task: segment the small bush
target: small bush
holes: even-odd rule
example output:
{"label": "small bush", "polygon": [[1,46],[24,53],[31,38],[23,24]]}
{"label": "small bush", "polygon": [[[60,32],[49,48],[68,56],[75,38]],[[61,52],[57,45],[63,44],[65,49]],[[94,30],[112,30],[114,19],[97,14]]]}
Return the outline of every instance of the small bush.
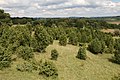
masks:
{"label": "small bush", "polygon": [[53,60],[57,60],[59,54],[58,53],[56,49],[53,49],[51,52],[51,59]]}
{"label": "small bush", "polygon": [[28,71],[28,72],[32,72],[33,68],[34,69],[32,65],[32,64],[29,63],[29,62],[25,62],[22,64],[17,65],[16,69],[19,71],[23,72]]}
{"label": "small bush", "polygon": [[115,51],[113,59],[114,62],[120,64],[120,50],[118,51],[119,50]]}
{"label": "small bush", "polygon": [[96,38],[96,39],[93,40],[88,47],[89,51],[90,51],[95,54],[101,53],[104,52],[105,46],[105,42],[104,41],[100,41],[100,40]]}
{"label": "small bush", "polygon": [[80,48],[76,57],[83,60],[86,60],[86,50],[83,46],[83,48]]}
{"label": "small bush", "polygon": [[54,64],[52,62],[44,61],[46,62],[42,63],[41,67],[38,69],[40,70],[39,73],[41,75],[45,75],[47,77],[57,77],[58,75],[58,71]]}
{"label": "small bush", "polygon": [[59,40],[59,44],[63,46],[66,46],[67,44],[67,36],[66,35],[62,35]]}
{"label": "small bush", "polygon": [[19,57],[21,57],[25,60],[29,60],[29,59],[34,57],[33,50],[31,47],[25,46],[22,46],[18,47],[16,51]]}
{"label": "small bush", "polygon": [[41,65],[42,61],[43,60],[39,61],[39,62],[34,59],[33,59],[29,60],[29,61],[33,67],[34,70],[38,70],[40,65]]}

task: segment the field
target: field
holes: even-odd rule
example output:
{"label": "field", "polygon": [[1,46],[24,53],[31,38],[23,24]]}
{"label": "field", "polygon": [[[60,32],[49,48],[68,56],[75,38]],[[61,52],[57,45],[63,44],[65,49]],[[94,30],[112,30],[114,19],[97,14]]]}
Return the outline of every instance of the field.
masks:
{"label": "field", "polygon": [[111,24],[115,24],[119,25],[120,23],[120,21],[109,21],[107,22]]}
{"label": "field", "polygon": [[100,31],[107,33],[114,33],[115,30],[119,30],[117,29],[103,29]]}
{"label": "field", "polygon": [[[57,49],[59,53],[59,56],[57,61],[53,61],[56,65],[58,69],[58,73],[59,75],[57,79],[55,80],[111,80],[111,78],[115,75],[120,72],[120,66],[116,64],[109,61],[108,59],[112,57],[114,55],[110,54],[103,54],[95,55],[88,51],[87,52],[87,60],[83,61],[84,60],[80,60],[75,57],[77,54],[79,47],[70,45],[64,46],[66,47],[60,46],[59,47],[58,41],[54,41],[53,45],[49,45],[46,50],[46,53],[35,53],[35,59],[38,60],[42,60],[40,59],[46,60],[44,59],[50,60],[50,51],[53,49]],[[0,71],[0,80],[52,80],[54,79],[47,78],[41,77],[43,76],[38,75],[38,72],[31,72],[33,73],[26,72],[20,72],[15,69],[17,68],[15,68],[17,64],[22,62],[24,60],[20,59],[12,63],[12,65],[11,68],[8,68],[2,71]]]}

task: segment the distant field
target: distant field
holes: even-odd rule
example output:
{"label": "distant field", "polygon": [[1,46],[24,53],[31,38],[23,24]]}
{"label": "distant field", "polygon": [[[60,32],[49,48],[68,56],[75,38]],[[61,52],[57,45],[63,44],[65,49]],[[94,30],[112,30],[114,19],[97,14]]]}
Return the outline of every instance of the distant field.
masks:
{"label": "distant field", "polygon": [[[88,57],[86,61],[80,60],[75,57],[77,54],[79,47],[70,45],[65,46],[67,47],[59,46],[58,41],[54,41],[54,43],[53,45],[49,45],[46,50],[46,53],[37,54],[36,52],[35,57],[35,59],[39,60],[44,59],[50,60],[50,51],[55,48],[56,49],[57,49],[59,53],[59,57],[57,61],[53,61],[56,65],[58,69],[59,76],[57,80],[111,80],[111,76],[112,77],[117,74],[120,73],[120,65],[118,65],[108,61],[108,58],[110,58],[114,55],[110,54],[95,55],[88,51],[87,52],[87,57]],[[33,73],[25,72],[19,72],[15,69],[16,65],[22,62],[24,60],[18,60],[12,64],[12,67],[7,69],[3,71],[0,71],[0,80],[54,80],[52,79],[46,79],[39,75],[38,76],[38,72],[31,72]]]}
{"label": "distant field", "polygon": [[[101,31],[106,33],[110,33],[114,34],[114,32],[115,30],[119,30],[120,29],[102,29]],[[115,36],[112,38],[117,39],[119,39],[120,37],[119,36]]]}
{"label": "distant field", "polygon": [[115,30],[119,30],[117,29],[103,29],[100,31],[108,33],[114,33]]}
{"label": "distant field", "polygon": [[119,25],[120,23],[120,21],[110,21],[112,22],[108,21],[108,23],[112,24],[116,24]]}

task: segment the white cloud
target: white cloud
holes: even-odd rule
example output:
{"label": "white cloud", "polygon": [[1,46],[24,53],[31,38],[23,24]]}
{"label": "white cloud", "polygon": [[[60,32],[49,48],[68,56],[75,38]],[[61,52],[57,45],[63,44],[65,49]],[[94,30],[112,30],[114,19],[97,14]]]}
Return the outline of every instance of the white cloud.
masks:
{"label": "white cloud", "polygon": [[71,16],[105,16],[120,15],[120,2],[113,2],[110,0],[0,0],[0,8],[4,9],[5,11],[10,13],[13,16],[24,16],[41,17],[55,17],[59,16],[58,17],[62,16],[63,17],[68,16],[66,17]]}

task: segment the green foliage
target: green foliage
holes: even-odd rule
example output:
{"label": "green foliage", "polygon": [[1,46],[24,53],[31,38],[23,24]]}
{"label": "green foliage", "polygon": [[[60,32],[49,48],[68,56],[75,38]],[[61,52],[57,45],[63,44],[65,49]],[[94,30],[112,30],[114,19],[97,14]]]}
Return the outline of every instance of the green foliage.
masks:
{"label": "green foliage", "polygon": [[64,28],[62,27],[50,27],[46,28],[46,29],[49,35],[53,37],[54,40],[59,40],[61,36],[61,35],[66,34]]}
{"label": "green foliage", "polygon": [[80,38],[78,41],[81,43],[87,43],[91,42],[92,38],[91,30],[89,28],[83,27],[85,28],[79,29],[80,33],[77,34],[80,35],[81,33],[81,36],[79,36]]}
{"label": "green foliage", "polygon": [[92,36],[90,35],[82,34],[81,38],[81,42],[84,43],[88,43],[92,40]]}
{"label": "green foliage", "polygon": [[65,35],[61,35],[60,39],[59,40],[59,44],[63,46],[66,46],[67,44],[67,36]]}
{"label": "green foliage", "polygon": [[[6,24],[7,25],[7,24],[11,26],[12,24],[11,24],[10,14],[9,13],[6,13],[4,12],[5,11],[0,9],[0,22],[2,22],[2,24]],[[11,25],[10,25],[11,24]]]}
{"label": "green foliage", "polygon": [[114,54],[113,61],[116,63],[120,64],[120,50],[116,50]]}
{"label": "green foliage", "polygon": [[[105,35],[105,40],[106,46],[110,47],[112,44],[114,47],[114,42],[113,37],[109,35]],[[104,38],[103,39],[104,41]]]}
{"label": "green foliage", "polygon": [[107,53],[112,53],[110,54],[114,53],[114,45],[113,44],[109,44],[109,45],[107,49]]}
{"label": "green foliage", "polygon": [[44,62],[43,62],[39,69],[39,74],[42,75],[46,76],[47,77],[52,77],[56,78],[58,75],[58,71],[56,67],[52,62],[46,61]]}
{"label": "green foliage", "polygon": [[12,18],[13,25],[14,24],[27,24],[28,22],[32,22],[32,18],[28,18],[22,17],[24,18],[14,17],[16,18]]}
{"label": "green foliage", "polygon": [[39,48],[38,43],[38,42],[35,37],[33,37],[31,38],[30,47],[32,47],[34,52],[38,50],[36,49]]}
{"label": "green foliage", "polygon": [[42,62],[42,60],[38,61],[34,60],[36,59],[33,59],[29,60],[29,62],[32,66],[34,71],[35,70],[38,70]]}
{"label": "green foliage", "polygon": [[116,39],[115,42],[115,46],[113,47],[117,50],[120,50],[120,39]]}
{"label": "green foliage", "polygon": [[102,49],[101,52],[102,54],[105,50],[106,46],[104,41],[103,40],[99,41],[101,42]]}
{"label": "green foliage", "polygon": [[86,50],[83,46],[82,48],[80,48],[76,57],[79,59],[86,60],[87,56],[86,58]]}
{"label": "green foliage", "polygon": [[17,26],[15,27],[5,27],[1,29],[1,35],[0,40],[0,44],[5,47],[8,47],[10,44],[14,46],[15,48],[19,46],[29,46],[31,41],[31,35],[29,29],[25,26]]}
{"label": "green foliage", "polygon": [[37,26],[35,29],[35,39],[37,43],[38,44],[34,43],[37,45],[33,47],[36,51],[40,52],[44,52],[46,47],[52,42],[51,37],[50,36],[44,28],[44,27]]}
{"label": "green foliage", "polygon": [[21,47],[22,46],[30,46],[31,38],[31,33],[28,27],[26,26],[16,26],[13,30],[15,31],[16,37],[15,36],[16,40],[17,41],[18,41]]}
{"label": "green foliage", "polygon": [[71,32],[69,35],[69,44],[76,45],[78,44],[78,38],[76,33],[75,32]]}
{"label": "green foliage", "polygon": [[5,28],[1,28],[1,32],[0,43],[2,46],[7,48],[9,45],[10,44],[14,44],[16,35],[15,36],[14,30],[11,29],[13,28],[7,27],[3,27]]}
{"label": "green foliage", "polygon": [[58,53],[56,49],[52,49],[54,50],[51,50],[51,59],[53,60],[57,60],[59,54]]}
{"label": "green foliage", "polygon": [[4,10],[0,9],[0,13],[4,13]]}
{"label": "green foliage", "polygon": [[21,57],[25,60],[29,60],[29,59],[34,57],[33,50],[31,47],[25,46],[21,46],[17,48],[16,53],[17,53],[19,57]]}
{"label": "green foliage", "polygon": [[28,62],[24,62],[23,64],[18,64],[16,68],[17,70],[23,72],[27,71],[28,72],[32,72],[34,68],[33,69],[33,65]]}
{"label": "green foliage", "polygon": [[76,27],[81,28],[85,27],[86,23],[86,21],[84,20],[77,20],[76,23]]}
{"label": "green foliage", "polygon": [[7,51],[5,47],[4,49],[1,45],[0,47],[0,70],[4,68],[9,67],[11,63],[11,54],[9,54],[8,49]]}
{"label": "green foliage", "polygon": [[90,44],[88,47],[88,48],[91,52],[95,54],[104,52],[105,46],[105,45],[104,41],[101,41],[97,39],[94,39]]}

